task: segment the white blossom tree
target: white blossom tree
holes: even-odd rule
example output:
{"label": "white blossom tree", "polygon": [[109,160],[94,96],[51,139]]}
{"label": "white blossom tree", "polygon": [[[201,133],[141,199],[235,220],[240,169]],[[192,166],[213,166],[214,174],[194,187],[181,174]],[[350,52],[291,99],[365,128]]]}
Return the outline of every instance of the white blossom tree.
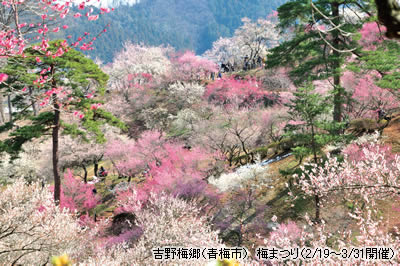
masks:
{"label": "white blossom tree", "polygon": [[221,63],[229,63],[234,66],[237,66],[238,63],[242,61],[240,48],[237,43],[235,38],[222,38],[221,36],[221,38],[214,42],[212,48],[204,53],[204,56],[216,62]]}
{"label": "white blossom tree", "polygon": [[253,22],[247,18],[243,18],[242,21],[244,24],[239,28],[235,32],[235,40],[237,44],[240,48],[243,55],[248,57],[248,62],[254,65],[259,57],[264,58],[267,54],[268,49],[272,48],[278,45],[280,37],[279,33],[277,29],[275,29],[276,23],[269,19],[259,19],[255,22]]}
{"label": "white blossom tree", "polygon": [[248,18],[242,18],[243,25],[236,30],[233,37],[229,38],[221,38],[213,43],[213,47],[209,50],[205,52],[205,56],[216,62],[225,64],[229,63],[235,67],[235,69],[244,65],[242,64],[248,64],[248,67],[257,63],[258,58],[264,59],[268,52],[268,49],[275,47],[279,44],[279,40],[283,38],[275,27],[277,22],[274,16],[270,16],[265,19],[259,19],[255,22],[253,22]]}
{"label": "white blossom tree", "polygon": [[129,80],[139,84],[146,81],[146,77],[141,74],[147,74],[157,78],[167,73],[171,67],[171,63],[167,56],[172,50],[171,48],[159,47],[149,47],[142,45],[133,44],[128,42],[125,45],[123,50],[116,55],[112,64],[103,68],[105,72],[110,75],[109,83],[112,89],[124,87],[127,87],[126,83],[128,78]]}
{"label": "white blossom tree", "polygon": [[[124,244],[117,245],[108,249],[100,250],[99,254],[82,263],[81,265],[117,265],[128,263],[132,265],[159,265],[153,260],[152,251],[153,248],[170,246],[183,247],[211,247],[215,248],[222,247],[217,231],[213,231],[207,222],[205,217],[200,216],[200,211],[193,202],[189,202],[164,194],[158,195],[152,194],[145,206],[138,200],[135,190],[130,190],[130,192],[122,198],[120,198],[118,203],[121,208],[132,211],[136,215],[137,226],[141,227],[141,235],[137,241],[133,245],[129,245],[130,239],[127,237]],[[198,265],[201,261],[192,261],[193,265]],[[185,261],[185,265],[192,265],[190,261]],[[179,261],[169,261],[177,263]]]}
{"label": "white blossom tree", "polygon": [[75,217],[66,209],[62,210],[53,203],[52,194],[47,186],[42,187],[41,183],[34,183],[28,186],[22,179],[18,179],[13,184],[6,187],[0,194],[0,264],[5,265],[43,265],[48,263],[51,256],[66,253],[72,255],[76,254],[82,246],[89,245],[85,231],[80,225]]}
{"label": "white blossom tree", "polygon": [[[309,225],[300,226],[293,222],[282,223],[276,227],[264,241],[264,246],[270,248],[286,249],[289,247],[294,249],[299,247],[299,252],[305,247],[312,249],[318,249],[323,250],[329,248],[331,252],[336,252],[341,254],[341,256],[314,256],[306,261],[300,256],[294,261],[289,261],[288,265],[297,265],[303,262],[309,263],[313,265],[376,265],[389,265],[398,264],[400,260],[400,255],[398,251],[400,247],[398,232],[396,234],[388,233],[385,229],[387,225],[381,217],[377,217],[377,210],[368,209],[363,211],[357,210],[352,214],[350,214],[349,220],[352,220],[357,227],[357,231],[354,232],[349,229],[343,229],[333,233],[327,223],[313,224],[307,215],[305,218]],[[371,247],[380,247],[391,248],[394,252],[393,258],[389,260],[364,260],[366,249]],[[284,260],[274,260],[271,265],[281,265]],[[364,252],[364,257],[360,252]],[[344,259],[345,255],[348,258]]]}

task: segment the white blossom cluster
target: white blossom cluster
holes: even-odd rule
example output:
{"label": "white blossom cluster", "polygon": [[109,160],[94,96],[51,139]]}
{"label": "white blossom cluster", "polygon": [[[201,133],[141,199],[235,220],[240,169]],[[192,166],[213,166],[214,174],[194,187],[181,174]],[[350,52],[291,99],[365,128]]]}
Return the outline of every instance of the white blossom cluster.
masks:
{"label": "white blossom cluster", "polygon": [[374,144],[379,144],[381,143],[380,138],[380,133],[377,131],[376,131],[372,134],[365,134],[358,138],[354,141],[352,142],[358,145],[367,144],[371,144],[376,143]]}
{"label": "white blossom cluster", "polygon": [[67,210],[62,210],[54,204],[52,194],[47,186],[42,187],[40,183],[35,183],[28,186],[23,179],[19,179],[11,185],[7,186],[0,194],[0,265],[45,265],[49,260],[51,256],[66,253],[70,255],[75,255],[80,246],[89,245],[84,236],[85,230],[81,228],[75,217]]}
{"label": "white blossom cluster", "polygon": [[205,89],[206,88],[202,85],[194,82],[187,83],[181,82],[175,82],[168,87],[169,92],[174,95],[177,96],[189,104],[192,104],[200,100],[204,93]]}
{"label": "white blossom cluster", "polygon": [[[164,194],[157,196],[153,194],[145,208],[139,208],[135,190],[132,195],[122,202],[119,203],[124,206],[128,206],[136,210],[135,213],[139,225],[143,230],[143,234],[134,246],[130,246],[126,244],[117,245],[109,249],[100,251],[100,253],[79,265],[159,265],[153,260],[152,249],[158,247],[172,246],[191,247],[221,247],[222,245],[218,237],[218,231],[212,231],[205,218],[199,216],[199,210],[194,203],[189,203],[183,200]],[[185,261],[181,265],[198,265],[205,264],[200,261]],[[180,265],[175,262],[172,265]]]}
{"label": "white blossom cluster", "polygon": [[266,167],[261,166],[258,162],[255,164],[247,165],[239,167],[235,172],[224,174],[217,178],[213,177],[213,176],[209,178],[209,183],[217,187],[219,190],[224,192],[243,187],[246,182],[257,179],[262,183],[269,180],[269,175]]}
{"label": "white blossom cluster", "polygon": [[193,110],[189,108],[182,110],[178,112],[176,116],[172,116],[169,118],[173,119],[172,123],[171,124],[175,131],[180,132],[189,132],[194,130],[195,123],[200,120],[200,118],[198,114]]}
{"label": "white blossom cluster", "polygon": [[46,155],[47,149],[41,150],[45,146],[38,143],[29,142],[23,145],[24,152],[20,153],[18,158],[11,160],[10,155],[6,154],[0,155],[0,183],[4,183],[3,184],[12,182],[18,178],[23,178],[29,182],[38,180],[45,179],[51,175],[51,167],[48,163],[49,156]]}

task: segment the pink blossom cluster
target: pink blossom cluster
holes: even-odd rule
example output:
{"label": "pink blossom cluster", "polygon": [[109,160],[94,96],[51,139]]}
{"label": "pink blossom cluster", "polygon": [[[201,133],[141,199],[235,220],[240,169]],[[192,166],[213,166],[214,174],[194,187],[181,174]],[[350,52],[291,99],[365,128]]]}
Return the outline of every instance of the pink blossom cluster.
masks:
{"label": "pink blossom cluster", "polygon": [[396,96],[388,90],[378,87],[374,82],[381,77],[379,73],[373,72],[362,75],[357,75],[352,72],[347,71],[343,74],[342,83],[345,88],[352,93],[352,99],[356,102],[345,105],[348,113],[351,118],[355,118],[366,117],[376,119],[378,116],[376,111],[379,109],[390,110],[399,107],[399,103]]}
{"label": "pink blossom cluster", "polygon": [[77,211],[83,215],[87,215],[89,210],[95,207],[100,203],[100,197],[93,193],[94,185],[90,184],[86,184],[75,177],[72,172],[68,169],[67,173],[64,176],[64,180],[61,188],[60,207],[68,209],[73,212],[73,211]]}
{"label": "pink blossom cluster", "polygon": [[361,40],[360,38],[359,42],[363,47],[364,49],[369,50],[376,50],[376,44],[378,44],[382,42],[386,38],[383,33],[387,32],[386,31],[386,27],[383,25],[378,24],[378,22],[366,22],[368,23],[364,23],[360,31],[361,35]]}
{"label": "pink blossom cluster", "polygon": [[141,173],[145,173],[146,181],[139,185],[138,193],[138,197],[143,200],[147,199],[151,192],[156,192],[167,191],[175,195],[191,198],[202,193],[207,194],[208,187],[205,179],[207,172],[210,166],[209,161],[211,157],[205,150],[196,147],[189,150],[183,148],[183,144],[179,143],[170,142],[165,139],[163,135],[157,132],[152,131],[143,133],[140,139],[136,142],[123,143],[119,141],[111,142],[107,150],[105,155],[112,160],[120,175],[129,176],[134,176]]}
{"label": "pink blossom cluster", "polygon": [[176,80],[186,81],[190,81],[201,80],[206,78],[212,73],[218,72],[218,66],[213,62],[207,59],[196,56],[194,52],[188,51],[180,55],[179,53],[171,55],[171,61],[173,65],[173,69],[171,74],[173,75]]}
{"label": "pink blossom cluster", "polygon": [[210,101],[219,104],[238,104],[236,105],[251,107],[257,105],[259,101],[265,98],[269,98],[273,99],[273,95],[269,92],[264,90],[260,82],[259,82],[253,78],[247,78],[244,80],[238,80],[233,77],[224,77],[208,85],[204,94],[204,97]]}

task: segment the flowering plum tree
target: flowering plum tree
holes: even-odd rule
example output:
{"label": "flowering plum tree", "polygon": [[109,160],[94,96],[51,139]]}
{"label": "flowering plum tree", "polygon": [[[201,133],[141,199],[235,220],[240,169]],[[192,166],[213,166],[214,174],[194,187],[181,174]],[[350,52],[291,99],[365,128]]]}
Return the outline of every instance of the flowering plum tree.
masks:
{"label": "flowering plum tree", "polygon": [[265,211],[268,205],[261,199],[262,189],[266,187],[271,181],[269,176],[268,169],[258,163],[244,166],[243,166],[228,174],[223,174],[218,177],[210,177],[209,182],[220,190],[224,192],[222,203],[220,208],[213,215],[212,222],[214,227],[219,230],[225,242],[240,246],[250,241],[250,238],[256,234],[264,234],[268,228],[264,218]]}
{"label": "flowering plum tree", "polygon": [[71,211],[78,211],[80,215],[87,216],[89,211],[100,203],[99,196],[93,193],[94,185],[90,184],[86,184],[75,178],[69,169],[66,174],[65,173],[61,190],[60,207],[69,209]]}
{"label": "flowering plum tree", "polygon": [[70,212],[61,209],[55,205],[48,187],[42,187],[40,183],[35,182],[28,186],[23,180],[19,179],[4,189],[0,196],[1,215],[0,216],[0,245],[1,249],[0,260],[1,264],[42,264],[47,263],[50,257],[55,254],[62,254],[64,253],[73,254],[78,250],[80,246],[86,243],[85,231]]}
{"label": "flowering plum tree", "polygon": [[171,61],[173,65],[172,71],[169,76],[174,80],[191,82],[189,81],[200,81],[209,78],[210,74],[213,73],[218,72],[218,68],[216,64],[208,59],[197,56],[192,51],[188,51],[182,54],[177,53],[171,57]]}
{"label": "flowering plum tree", "polygon": [[[368,208],[364,213],[357,209],[354,214],[350,214],[349,218],[356,222],[358,229],[356,234],[350,230],[342,230],[339,232],[331,232],[328,225],[324,223],[313,225],[307,216],[306,219],[309,223],[309,226],[304,226],[304,230],[294,222],[282,223],[272,232],[267,239],[264,239],[264,245],[269,248],[273,247],[281,249],[286,249],[287,247],[298,248],[308,247],[313,249],[320,248],[320,249],[329,248],[338,252],[346,252],[344,249],[347,250],[346,256],[350,253],[351,248],[357,247],[358,249],[369,247],[387,247],[393,250],[399,250],[399,237],[385,231],[385,222],[380,218],[376,218],[376,213]],[[339,256],[316,256],[307,261],[307,263],[320,264],[333,264],[350,265],[359,264],[365,262],[361,257],[354,256],[350,257],[345,260]],[[391,260],[381,261],[378,264],[387,265],[397,263],[400,259],[398,252]],[[303,262],[301,258],[299,263]],[[277,260],[275,263],[279,263]]]}
{"label": "flowering plum tree", "polygon": [[157,132],[145,132],[138,141],[125,143],[119,142],[112,142],[107,149],[106,156],[112,160],[120,175],[131,177],[141,173],[146,172],[146,178],[145,182],[139,185],[138,193],[139,199],[145,199],[149,196],[150,192],[157,192],[166,191],[172,194],[187,198],[191,198],[199,196],[203,193],[207,196],[207,184],[205,180],[208,171],[211,167],[208,153],[202,149],[196,148],[189,150],[183,148],[183,144],[170,142],[166,140],[164,136]]}
{"label": "flowering plum tree", "polygon": [[240,48],[243,56],[247,56],[248,58],[246,63],[254,66],[257,62],[257,58],[263,58],[266,56],[268,49],[272,48],[278,45],[281,37],[276,27],[277,23],[276,17],[270,17],[266,19],[258,19],[256,23],[247,18],[242,18],[243,25],[235,31],[235,35],[237,44]]}
{"label": "flowering plum tree", "polygon": [[358,118],[362,117],[377,118],[376,110],[381,109],[388,110],[397,108],[399,105],[397,98],[391,91],[381,88],[374,83],[381,75],[376,72],[372,71],[363,75],[357,75],[351,72],[345,72],[342,78],[343,86],[352,93],[351,99],[355,102],[351,102],[346,106],[346,110],[350,118]]}
{"label": "flowering plum tree", "polygon": [[381,199],[387,197],[391,197],[399,193],[399,155],[393,155],[387,147],[381,145],[376,140],[369,143],[362,143],[361,147],[357,147],[359,156],[356,160],[349,160],[345,155],[345,159],[342,163],[335,157],[328,157],[326,161],[319,165],[315,164],[311,164],[301,167],[303,171],[301,175],[294,175],[298,179],[297,183],[306,194],[323,198],[327,198],[328,195],[340,194],[342,198],[347,198],[350,200],[356,195],[365,200],[365,202],[373,204],[377,198]]}
{"label": "flowering plum tree", "polygon": [[103,68],[105,72],[110,75],[110,85],[112,89],[127,87],[127,82],[133,84],[140,84],[147,82],[150,77],[158,79],[162,76],[167,74],[171,67],[171,63],[167,56],[172,51],[171,48],[157,47],[149,47],[130,43],[126,43],[123,50],[116,55],[112,64]]}
{"label": "flowering plum tree", "polygon": [[194,104],[199,102],[204,94],[205,88],[202,84],[197,83],[193,82],[188,83],[184,82],[175,82],[177,83],[172,83],[168,88],[168,90],[175,99],[176,97],[176,103],[180,105],[181,109],[185,107],[189,107]]}
{"label": "flowering plum tree", "polygon": [[385,26],[377,24],[379,23],[377,22],[367,22],[362,25],[362,27],[360,30],[361,38],[359,42],[363,47],[364,50],[376,50],[377,48],[377,44],[378,44],[382,43],[386,38],[381,34],[386,31]]}
{"label": "flowering plum tree", "polygon": [[42,169],[43,165],[38,159],[39,155],[44,159],[49,159],[44,156],[43,150],[41,150],[42,146],[35,143],[26,143],[23,148],[24,148],[24,152],[22,152],[18,158],[12,161],[9,154],[4,154],[0,157],[2,162],[0,165],[0,177],[1,183],[6,184],[12,182],[18,178],[24,178],[28,182],[36,181],[44,177]]}
{"label": "flowering plum tree", "polygon": [[[195,145],[206,147],[213,153],[216,158],[226,160],[232,166],[237,163],[241,163],[245,164],[254,160],[255,155],[251,152],[258,142],[258,140],[262,133],[262,126],[256,114],[245,109],[238,110],[237,108],[227,109],[216,107],[212,109],[212,114],[208,116],[208,118],[200,121],[194,125],[194,135],[190,142]],[[238,159],[242,154],[243,156],[242,160]]]}
{"label": "flowering plum tree", "polygon": [[228,105],[236,105],[240,107],[252,107],[258,104],[262,104],[266,105],[273,104],[277,96],[263,89],[261,83],[257,81],[253,78],[248,78],[244,80],[238,80],[232,77],[225,77],[208,85],[206,90],[204,96],[208,100],[217,104]]}
{"label": "flowering plum tree", "polygon": [[213,43],[212,49],[208,50],[204,55],[216,62],[225,64],[230,63],[236,69],[245,65],[247,67],[256,66],[258,58],[264,59],[269,49],[279,44],[279,39],[283,38],[275,27],[277,25],[276,14],[272,14],[265,19],[259,19],[255,22],[253,22],[248,18],[242,18],[243,25],[236,30],[234,36],[230,38],[221,38]]}
{"label": "flowering plum tree", "polygon": [[[218,247],[222,246],[218,236],[218,232],[212,230],[205,217],[200,215],[200,211],[193,202],[188,202],[166,194],[162,193],[158,195],[152,193],[149,198],[146,204],[143,204],[134,189],[123,199],[120,199],[118,204],[128,210],[132,211],[136,217],[136,226],[141,227],[141,233],[138,239],[133,244],[117,245],[107,249],[103,249],[95,256],[82,263],[82,265],[90,265],[95,264],[108,265],[117,263],[142,264],[153,264],[154,262],[151,252],[153,248],[169,246],[192,247]],[[126,237],[121,241],[132,244],[132,240],[126,232]],[[197,266],[200,261],[194,262]],[[186,262],[184,264],[192,265]]]}
{"label": "flowering plum tree", "polygon": [[257,150],[260,146],[267,145],[280,140],[283,132],[286,109],[279,105],[269,108],[253,108],[251,109],[234,107],[228,108],[224,107],[210,106],[208,111],[199,112],[196,119],[191,122],[190,129],[191,131],[187,140],[192,146],[200,146],[205,147],[213,153],[216,160],[218,161],[222,160],[229,163],[229,166],[240,165],[254,162],[257,154]]}
{"label": "flowering plum tree", "polygon": [[205,57],[218,63],[225,63],[225,64],[229,63],[236,68],[241,61],[242,63],[242,56],[240,48],[234,38],[222,38],[221,38],[214,42],[212,48],[204,53]]}
{"label": "flowering plum tree", "polygon": [[[83,179],[86,184],[87,182],[87,175],[88,173],[87,168],[90,164],[94,166],[94,175],[97,176],[98,174],[98,166],[104,155],[105,151],[106,143],[87,142],[79,138],[73,138],[67,135],[60,138],[60,168],[62,169],[79,167],[83,169],[84,173]],[[107,138],[116,138],[115,134],[107,132],[105,134]]]}

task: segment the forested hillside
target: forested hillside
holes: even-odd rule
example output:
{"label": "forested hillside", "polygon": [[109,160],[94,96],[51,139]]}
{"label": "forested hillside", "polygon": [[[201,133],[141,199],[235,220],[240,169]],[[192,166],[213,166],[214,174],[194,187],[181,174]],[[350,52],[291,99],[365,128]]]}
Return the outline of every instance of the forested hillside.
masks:
{"label": "forested hillside", "polygon": [[144,0],[138,4],[131,6],[124,5],[116,7],[114,11],[107,16],[102,17],[93,23],[83,19],[69,21],[70,28],[65,33],[74,37],[86,30],[90,27],[92,34],[100,32],[105,24],[111,23],[108,34],[94,44],[96,50],[89,53],[92,58],[98,57],[106,63],[111,61],[116,52],[122,49],[124,42],[129,41],[151,45],[170,45],[179,50],[193,50],[200,54],[212,47],[212,42],[221,37],[230,37],[241,24],[241,18],[246,17],[253,19],[265,17],[286,0],[273,0],[269,1],[257,0],[172,0]]}

